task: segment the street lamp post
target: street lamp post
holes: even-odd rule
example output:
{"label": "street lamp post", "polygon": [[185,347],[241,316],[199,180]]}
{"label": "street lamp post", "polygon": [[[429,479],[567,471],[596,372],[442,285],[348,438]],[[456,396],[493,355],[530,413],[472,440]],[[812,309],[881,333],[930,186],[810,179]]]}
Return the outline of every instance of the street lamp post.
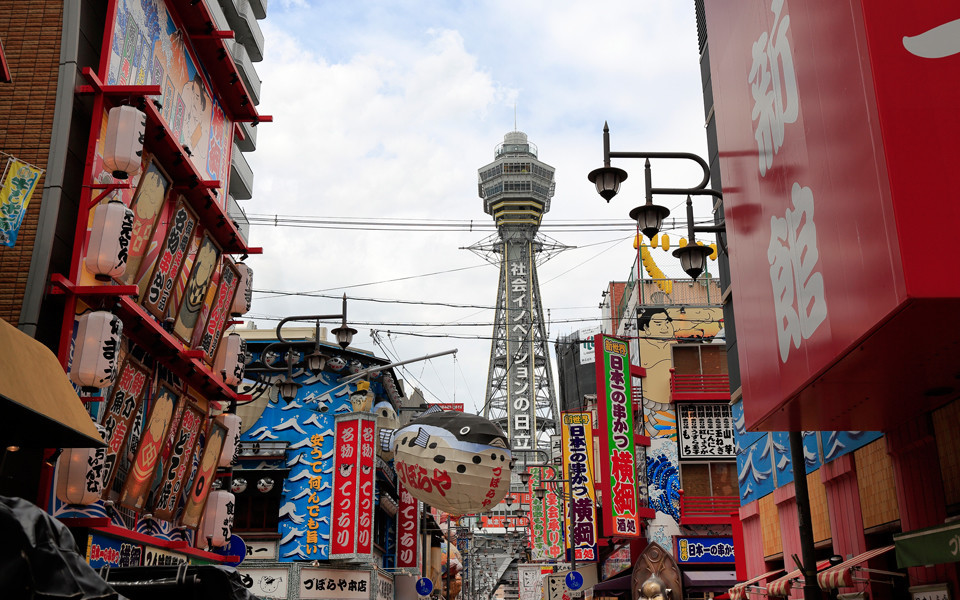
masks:
{"label": "street lamp post", "polygon": [[[261,361],[268,370],[278,372],[286,371],[286,376],[279,386],[280,397],[287,402],[293,401],[301,384],[295,381],[293,377],[293,366],[297,361],[300,350],[313,350],[310,354],[305,355],[306,364],[311,371],[318,372],[325,366],[326,356],[321,353],[319,327],[319,321],[341,319],[341,326],[330,331],[336,336],[338,344],[344,349],[348,347],[357,331],[347,325],[347,299],[344,293],[342,303],[342,312],[338,314],[293,316],[282,319],[277,326],[276,331],[277,341],[266,346],[260,354],[265,358],[271,350],[276,354],[281,354],[272,348],[279,347],[284,351],[286,367],[276,367],[265,359]],[[284,338],[282,330],[284,324],[291,321],[315,321],[315,335],[313,340],[297,341]]]}
{"label": "street lamp post", "polygon": [[[706,258],[712,253],[712,249],[696,244],[695,233],[725,233],[724,223],[708,226],[696,226],[693,222],[692,196],[712,196],[722,200],[722,192],[706,187],[711,177],[709,166],[702,158],[692,153],[680,152],[626,152],[610,150],[609,127],[605,122],[603,132],[604,166],[590,172],[587,177],[596,187],[598,193],[608,202],[619,192],[620,185],[627,177],[627,172],[611,165],[611,158],[645,158],[645,203],[630,211],[629,216],[636,221],[642,233],[652,239],[661,229],[663,220],[671,213],[668,208],[653,203],[653,194],[687,196],[687,218],[689,244],[672,252],[680,261],[685,272],[695,279],[704,271]],[[702,180],[695,186],[687,188],[653,188],[650,159],[677,159],[693,161],[701,167],[703,174]],[[721,249],[725,250],[722,237],[718,236]]]}

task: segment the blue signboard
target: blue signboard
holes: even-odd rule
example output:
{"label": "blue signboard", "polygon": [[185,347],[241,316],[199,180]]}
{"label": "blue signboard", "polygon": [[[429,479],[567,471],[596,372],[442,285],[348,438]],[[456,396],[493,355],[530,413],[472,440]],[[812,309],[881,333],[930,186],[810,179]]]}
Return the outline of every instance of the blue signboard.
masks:
{"label": "blue signboard", "polygon": [[727,564],[735,562],[733,541],[733,537],[698,537],[678,536],[676,540],[677,548],[675,555],[678,564]]}
{"label": "blue signboard", "polygon": [[565,580],[566,584],[569,589],[574,591],[578,590],[582,587],[583,583],[583,576],[579,572],[575,571],[571,571],[566,575]]}
{"label": "blue signboard", "polygon": [[428,578],[424,577],[419,579],[418,579],[415,585],[415,589],[420,596],[429,596],[433,590],[433,582]]}
{"label": "blue signboard", "polygon": [[87,542],[86,560],[91,567],[97,569],[103,566],[119,567],[138,566],[142,564],[144,550],[143,546],[96,533],[90,533]]}

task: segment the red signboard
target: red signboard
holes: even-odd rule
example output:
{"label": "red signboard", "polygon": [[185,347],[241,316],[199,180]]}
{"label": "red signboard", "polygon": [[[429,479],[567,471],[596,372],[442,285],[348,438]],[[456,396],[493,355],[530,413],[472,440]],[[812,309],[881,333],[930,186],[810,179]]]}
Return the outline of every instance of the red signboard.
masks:
{"label": "red signboard", "polygon": [[397,543],[396,564],[398,568],[418,569],[419,531],[419,520],[418,501],[411,495],[402,482],[398,481],[398,493],[399,497],[397,519]]}
{"label": "red signboard", "polygon": [[954,385],[956,341],[928,323],[930,314],[949,314],[960,306],[960,278],[945,275],[953,270],[955,242],[937,229],[960,220],[960,208],[950,175],[960,158],[960,123],[955,114],[960,101],[957,37],[942,25],[958,18],[956,8],[948,3],[907,3],[884,0],[837,2],[829,0],[718,0],[705,6],[732,279],[736,285],[737,331],[747,427],[765,429],[881,429],[901,421],[904,404],[920,411],[938,401],[931,390]]}
{"label": "red signboard", "polygon": [[449,411],[464,412],[464,403],[433,403],[428,406],[436,406],[445,411]]}
{"label": "red signboard", "polygon": [[330,559],[351,558],[356,554],[358,525],[357,521],[359,456],[360,450],[360,421],[355,418],[337,418],[335,427],[337,444],[335,450],[333,493],[333,522],[331,526]]}
{"label": "red signboard", "polygon": [[205,417],[205,412],[200,409],[193,403],[186,403],[174,438],[169,458],[164,463],[166,469],[162,473],[157,497],[154,504],[154,514],[157,518],[165,520],[172,520],[188,471],[188,466],[192,464],[194,448]]}
{"label": "red signboard", "polygon": [[376,427],[376,419],[360,416],[360,440],[357,507],[357,541],[356,554],[362,554],[371,555],[373,551],[373,524],[374,508],[375,474],[374,464],[376,437],[375,433]]}
{"label": "red signboard", "polygon": [[107,446],[104,468],[103,490],[105,495],[109,494],[121,452],[124,449],[133,419],[140,407],[150,374],[139,362],[128,356],[119,372],[114,386],[108,399],[107,411],[102,423],[106,432],[105,439]]}

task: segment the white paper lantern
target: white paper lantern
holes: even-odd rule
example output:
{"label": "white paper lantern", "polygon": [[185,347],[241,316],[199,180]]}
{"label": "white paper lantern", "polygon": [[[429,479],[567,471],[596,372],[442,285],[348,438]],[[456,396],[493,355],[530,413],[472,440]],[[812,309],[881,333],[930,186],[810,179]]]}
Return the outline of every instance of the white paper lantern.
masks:
{"label": "white paper lantern", "polygon": [[[68,504],[90,505],[101,497],[103,489],[104,465],[106,454],[106,448],[69,448],[64,450],[59,459],[58,464],[56,491],[56,495],[59,500]],[[97,425],[98,432],[104,437],[106,430]]]}
{"label": "white paper lantern", "polygon": [[114,179],[126,179],[139,173],[141,169],[141,165],[146,124],[146,115],[132,106],[118,106],[111,109],[108,114],[108,123],[104,145],[103,158],[104,169],[112,172]]}
{"label": "white paper lantern", "polygon": [[122,320],[108,311],[94,311],[80,317],[70,373],[70,380],[83,387],[86,392],[109,386],[117,375],[117,361],[122,330]]}
{"label": "white paper lantern", "polygon": [[220,374],[227,385],[235,386],[240,384],[243,379],[245,363],[246,343],[239,334],[231,333],[222,339],[215,363],[215,372]]}
{"label": "white paper lantern", "polygon": [[477,415],[439,411],[419,418],[397,431],[393,437],[394,462],[398,478],[415,498],[451,515],[482,513],[493,509],[509,492],[513,459],[507,437],[495,423]]}
{"label": "white paper lantern", "polygon": [[212,547],[222,547],[228,542],[232,534],[233,518],[233,511],[235,504],[235,495],[225,490],[214,490],[209,493],[201,525],[200,540],[205,541]]}
{"label": "white paper lantern", "polygon": [[224,440],[218,465],[220,467],[228,467],[232,465],[235,459],[241,432],[242,421],[240,415],[229,413],[218,416],[216,420],[223,424],[226,429],[226,434]]}
{"label": "white paper lantern", "polygon": [[126,267],[134,220],[134,212],[118,200],[96,206],[86,257],[84,261],[87,268],[101,281],[108,281],[123,274]]}
{"label": "white paper lantern", "polygon": [[240,273],[240,278],[237,289],[231,309],[231,316],[237,317],[241,316],[250,310],[252,302],[252,284],[253,270],[243,262],[235,264]]}

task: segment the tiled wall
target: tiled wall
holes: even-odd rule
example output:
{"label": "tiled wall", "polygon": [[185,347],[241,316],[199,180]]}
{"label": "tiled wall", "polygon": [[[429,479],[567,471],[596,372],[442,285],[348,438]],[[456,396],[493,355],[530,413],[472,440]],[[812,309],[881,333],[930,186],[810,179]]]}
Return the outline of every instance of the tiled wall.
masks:
{"label": "tiled wall", "polygon": [[932,416],[936,437],[944,488],[945,501],[948,506],[953,504],[960,503],[960,432],[960,401],[955,400],[950,404],[934,412]]}
{"label": "tiled wall", "polygon": [[763,554],[765,557],[780,553],[782,550],[782,543],[778,513],[773,494],[768,494],[759,500],[759,507],[763,544]]}
{"label": "tiled wall", "polygon": [[818,542],[832,538],[831,533],[826,490],[824,484],[822,483],[819,471],[807,474],[807,483],[813,529],[814,542]]}
{"label": "tiled wall", "polygon": [[[0,150],[41,168],[46,168],[52,128],[57,82],[63,2],[6,2],[0,12],[0,27],[5,55],[13,80],[10,84],[0,83]],[[15,325],[18,321],[32,254],[44,180],[42,176],[34,192],[13,248],[4,247],[0,253],[0,317]],[[0,173],[6,164],[8,156],[0,155]]]}
{"label": "tiled wall", "polygon": [[855,452],[858,485],[860,496],[864,530],[899,519],[899,511],[896,493],[896,484],[891,457],[887,454],[886,438],[881,438]]}

